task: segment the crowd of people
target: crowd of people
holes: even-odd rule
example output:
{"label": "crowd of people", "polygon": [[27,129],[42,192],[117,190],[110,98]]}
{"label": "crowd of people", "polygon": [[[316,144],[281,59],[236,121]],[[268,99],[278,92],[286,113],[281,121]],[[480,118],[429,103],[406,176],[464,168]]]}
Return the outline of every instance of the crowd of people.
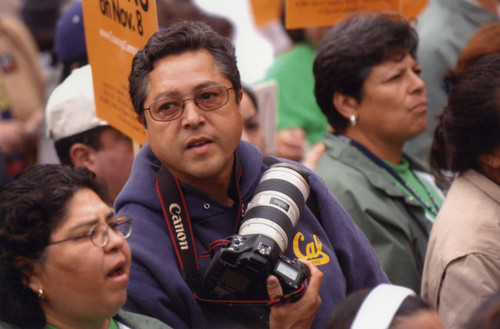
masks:
{"label": "crowd of people", "polygon": [[[208,328],[495,329],[500,325],[500,0],[430,0],[416,21],[391,10],[361,10],[348,15],[334,25],[287,31],[291,47],[278,55],[261,82],[274,80],[277,85],[276,153],[269,154],[259,115],[261,109],[256,86],[241,80],[233,38],[235,27],[225,18],[205,12],[190,0],[157,0],[159,29],[133,57],[128,82],[131,104],[146,133],[147,142],[137,150],[128,136],[96,115],[91,63],[87,59],[81,0],[42,2],[25,0],[0,5],[0,231],[0,328],[87,328],[91,329],[180,328]],[[53,149],[53,163],[44,158]]]}

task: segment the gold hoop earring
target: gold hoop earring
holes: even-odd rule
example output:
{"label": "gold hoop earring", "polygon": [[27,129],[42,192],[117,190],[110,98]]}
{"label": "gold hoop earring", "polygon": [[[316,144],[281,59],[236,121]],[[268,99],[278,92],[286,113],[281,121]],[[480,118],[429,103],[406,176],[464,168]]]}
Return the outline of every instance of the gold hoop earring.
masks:
{"label": "gold hoop earring", "polygon": [[41,300],[45,300],[46,297],[44,292],[43,289],[38,289],[37,293],[37,297]]}

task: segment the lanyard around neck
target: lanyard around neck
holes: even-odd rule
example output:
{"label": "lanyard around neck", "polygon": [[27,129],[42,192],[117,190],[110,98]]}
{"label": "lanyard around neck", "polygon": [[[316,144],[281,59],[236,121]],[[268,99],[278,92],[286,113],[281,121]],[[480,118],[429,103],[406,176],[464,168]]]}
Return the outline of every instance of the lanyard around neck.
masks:
{"label": "lanyard around neck", "polygon": [[432,203],[432,206],[416,191],[414,187],[409,184],[392,168],[381,159],[365,147],[359,143],[346,136],[342,135],[338,135],[336,136],[348,143],[352,146],[355,147],[376,164],[387,172],[406,189],[410,192],[410,194],[420,202],[426,210],[432,214],[435,218],[440,207],[439,204],[433,196],[426,185],[419,179],[418,175],[415,174],[411,168],[409,168],[410,171],[420,185],[423,187]]}
{"label": "lanyard around neck", "polygon": [[[179,180],[176,178],[162,165],[156,177],[156,188],[164,216],[168,227],[168,231],[172,241],[181,270],[181,274],[190,287],[195,292],[199,290],[200,281],[199,265],[194,236],[192,227],[191,220],[185,198]],[[237,156],[235,155],[235,176],[238,192],[238,205],[239,209],[235,229],[235,233],[238,229],[241,221],[242,203],[239,188],[239,180],[241,176],[242,170]]]}

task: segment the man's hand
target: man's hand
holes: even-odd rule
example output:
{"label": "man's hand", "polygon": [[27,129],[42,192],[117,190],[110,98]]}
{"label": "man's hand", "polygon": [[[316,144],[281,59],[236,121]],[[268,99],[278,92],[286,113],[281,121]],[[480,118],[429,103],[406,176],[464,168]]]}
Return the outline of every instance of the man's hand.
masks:
{"label": "man's hand", "polygon": [[300,128],[287,128],[280,130],[276,137],[276,156],[281,157],[296,161],[298,162],[301,161],[306,151],[307,146],[306,135],[305,131]]}
{"label": "man's hand", "polygon": [[[314,265],[310,261],[299,260],[307,266],[310,271],[311,275],[308,288],[302,298],[296,302],[272,307],[270,315],[270,329],[306,329],[310,328],[321,305],[321,299],[319,295],[319,291],[323,277],[323,273]],[[269,276],[267,280],[267,288],[269,299],[274,299],[280,297],[283,293],[278,279],[274,276]]]}
{"label": "man's hand", "polygon": [[312,170],[314,170],[321,157],[324,153],[326,149],[324,143],[321,141],[315,144],[307,153],[302,161],[302,165],[303,164],[307,167]]}

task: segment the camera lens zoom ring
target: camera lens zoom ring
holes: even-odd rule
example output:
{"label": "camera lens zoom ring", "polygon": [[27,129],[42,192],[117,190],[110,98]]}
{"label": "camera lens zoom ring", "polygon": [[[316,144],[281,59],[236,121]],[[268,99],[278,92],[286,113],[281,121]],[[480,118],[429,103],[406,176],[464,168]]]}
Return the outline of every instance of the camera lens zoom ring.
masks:
{"label": "camera lens zoom ring", "polygon": [[273,207],[267,206],[257,206],[249,209],[245,215],[245,218],[257,219],[258,218],[262,220],[268,220],[277,224],[281,227],[287,236],[289,241],[291,239],[293,232],[294,227],[290,219],[287,214],[280,210]]}
{"label": "camera lens zoom ring", "polygon": [[295,203],[301,212],[304,207],[305,201],[304,196],[300,190],[293,184],[286,181],[275,179],[270,179],[261,182],[258,186],[255,192],[255,196],[256,195],[261,192],[270,192],[275,191],[280,192],[286,195],[292,199]]}

